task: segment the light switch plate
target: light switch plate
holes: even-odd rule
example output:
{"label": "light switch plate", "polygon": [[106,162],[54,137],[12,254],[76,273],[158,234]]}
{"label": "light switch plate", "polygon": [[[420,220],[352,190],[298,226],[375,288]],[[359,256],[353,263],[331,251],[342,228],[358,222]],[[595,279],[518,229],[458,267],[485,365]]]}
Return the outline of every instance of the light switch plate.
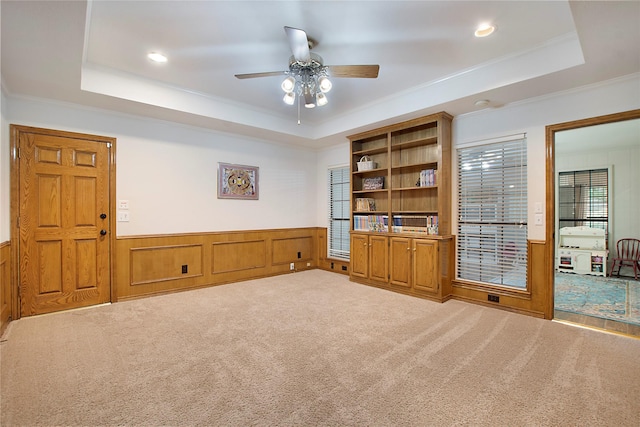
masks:
{"label": "light switch plate", "polygon": [[119,200],[118,203],[118,209],[129,209],[129,201],[127,200]]}
{"label": "light switch plate", "polygon": [[542,213],[542,203],[540,202],[535,202],[534,209],[535,209],[535,213]]}
{"label": "light switch plate", "polygon": [[129,222],[129,212],[127,211],[118,211],[117,217],[117,221],[120,222]]}

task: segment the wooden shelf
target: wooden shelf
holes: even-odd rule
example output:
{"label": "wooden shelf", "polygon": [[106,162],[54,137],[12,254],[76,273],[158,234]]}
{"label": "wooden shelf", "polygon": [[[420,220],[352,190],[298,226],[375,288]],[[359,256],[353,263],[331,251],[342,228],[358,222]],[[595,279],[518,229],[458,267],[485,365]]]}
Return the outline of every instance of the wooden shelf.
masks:
{"label": "wooden shelf", "polygon": [[421,138],[409,141],[394,143],[392,140],[391,149],[392,151],[405,149],[422,146],[430,145],[434,145],[438,143],[438,137],[429,137],[427,138]]}
{"label": "wooden shelf", "polygon": [[[351,150],[351,225],[350,280],[444,302],[451,293],[451,281],[454,274],[454,239],[451,232],[451,124],[453,117],[443,112],[350,136]],[[384,188],[376,190],[362,190],[365,180],[379,176],[384,179]],[[377,165],[375,170],[357,171],[357,163],[365,154]],[[359,198],[369,198],[374,211],[358,211],[355,206],[363,206]],[[370,228],[363,226],[368,223]]]}
{"label": "wooden shelf", "polygon": [[[389,224],[393,224],[393,215],[419,215],[426,214],[437,217],[438,235],[451,235],[451,125],[452,117],[446,113],[439,113],[350,136],[351,150],[351,187],[353,215],[361,212],[355,211],[355,199],[359,197],[367,197],[375,199],[377,209],[376,214],[389,215]],[[384,179],[384,188],[376,190],[363,190],[364,180],[371,177],[380,177]],[[357,164],[364,155],[377,164],[375,169],[361,171],[357,170]],[[428,171],[426,183],[436,182],[425,186],[425,175],[424,171]],[[421,182],[423,186],[415,186]]]}
{"label": "wooden shelf", "polygon": [[436,189],[438,188],[437,184],[432,186],[418,186],[410,187],[396,188],[392,188],[391,191],[410,191],[423,190]]}
{"label": "wooden shelf", "polygon": [[352,154],[357,156],[372,155],[381,153],[385,153],[387,152],[387,148],[386,146],[384,147],[370,149],[366,149],[357,151],[353,151],[353,153]]}

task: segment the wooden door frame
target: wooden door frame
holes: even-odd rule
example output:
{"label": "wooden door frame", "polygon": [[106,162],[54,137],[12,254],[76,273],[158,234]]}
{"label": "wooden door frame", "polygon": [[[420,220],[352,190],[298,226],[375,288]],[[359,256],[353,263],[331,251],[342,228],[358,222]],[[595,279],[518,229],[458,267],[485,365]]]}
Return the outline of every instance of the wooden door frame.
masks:
{"label": "wooden door frame", "polygon": [[108,157],[108,163],[109,207],[108,211],[109,219],[109,263],[110,301],[114,303],[117,299],[115,292],[115,263],[116,219],[116,138],[73,132],[20,125],[10,123],[10,202],[11,228],[10,232],[11,250],[11,292],[12,296],[11,309],[11,319],[16,320],[21,317],[19,289],[19,247],[20,239],[18,226],[19,206],[19,186],[20,168],[18,154],[20,132],[25,132],[50,135],[57,135],[62,137],[88,140],[101,143],[107,143],[111,144]]}
{"label": "wooden door frame", "polygon": [[547,244],[547,251],[546,258],[548,267],[546,272],[547,276],[548,296],[546,302],[545,311],[551,320],[554,316],[554,311],[555,245],[555,213],[556,209],[555,202],[555,191],[556,187],[555,174],[555,134],[556,132],[603,124],[630,120],[640,118],[640,109],[589,118],[546,126],[546,201],[546,228],[545,237]]}

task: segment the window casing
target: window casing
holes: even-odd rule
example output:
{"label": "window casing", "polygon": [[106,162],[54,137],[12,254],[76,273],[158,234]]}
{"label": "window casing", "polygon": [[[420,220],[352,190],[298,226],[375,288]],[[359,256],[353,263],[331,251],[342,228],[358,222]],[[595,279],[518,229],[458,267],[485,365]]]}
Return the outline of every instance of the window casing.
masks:
{"label": "window casing", "polygon": [[333,168],[328,170],[329,203],[328,250],[328,256],[334,258],[349,260],[350,248],[350,174],[349,166]]}
{"label": "window casing", "polygon": [[519,289],[526,289],[527,267],[527,151],[526,138],[458,149],[458,219],[457,252],[457,275],[460,279]]}

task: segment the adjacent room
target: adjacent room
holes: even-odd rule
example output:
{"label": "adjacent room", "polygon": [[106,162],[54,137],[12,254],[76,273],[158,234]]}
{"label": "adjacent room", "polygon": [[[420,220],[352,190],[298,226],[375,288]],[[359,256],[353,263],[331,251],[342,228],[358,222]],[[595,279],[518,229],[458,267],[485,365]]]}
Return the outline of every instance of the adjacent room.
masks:
{"label": "adjacent room", "polygon": [[640,189],[640,1],[108,1],[104,0],[34,1],[0,0],[0,425],[374,425],[603,425],[636,426],[640,407]]}

